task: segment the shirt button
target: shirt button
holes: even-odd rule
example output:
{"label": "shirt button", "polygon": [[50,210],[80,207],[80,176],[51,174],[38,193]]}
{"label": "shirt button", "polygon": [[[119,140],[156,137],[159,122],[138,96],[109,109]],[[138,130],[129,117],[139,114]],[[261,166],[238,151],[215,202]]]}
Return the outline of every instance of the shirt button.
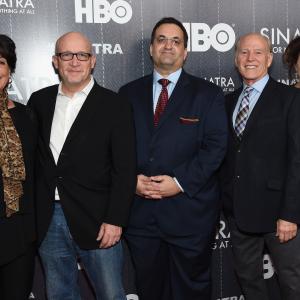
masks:
{"label": "shirt button", "polygon": [[154,158],[152,157],[150,157],[149,161],[152,162],[154,161]]}

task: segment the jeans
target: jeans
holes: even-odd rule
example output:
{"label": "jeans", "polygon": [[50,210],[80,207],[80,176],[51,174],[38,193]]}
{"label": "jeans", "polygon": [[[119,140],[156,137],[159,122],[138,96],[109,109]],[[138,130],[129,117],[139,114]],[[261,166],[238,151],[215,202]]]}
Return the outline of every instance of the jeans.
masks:
{"label": "jeans", "polygon": [[40,247],[39,252],[45,272],[46,280],[46,288],[48,300],[81,300],[78,282],[78,271],[77,260],[80,259],[81,264],[85,270],[96,295],[96,300],[126,300],[126,298],[122,283],[123,250],[120,242],[114,246],[107,249],[100,249],[86,250],[80,249],[72,238],[67,225],[61,205],[56,202],[53,216],[46,236]]}

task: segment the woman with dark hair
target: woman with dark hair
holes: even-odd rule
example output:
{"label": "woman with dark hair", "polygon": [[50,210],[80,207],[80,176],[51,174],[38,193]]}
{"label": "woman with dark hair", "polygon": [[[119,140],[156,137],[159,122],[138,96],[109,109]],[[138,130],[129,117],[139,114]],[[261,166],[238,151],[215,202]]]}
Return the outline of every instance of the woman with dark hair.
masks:
{"label": "woman with dark hair", "polygon": [[300,74],[300,36],[299,36],[295,38],[289,43],[289,44],[286,49],[283,58],[284,58],[284,62],[288,67],[289,71],[289,75],[292,79],[294,76],[296,80],[295,87],[300,88],[300,80],[299,82]]}
{"label": "woman with dark hair", "polygon": [[15,72],[16,60],[15,44],[8,36],[0,34],[0,244],[0,300],[23,300],[28,299],[31,290],[34,270],[35,244],[34,194],[33,187],[34,159],[36,144],[36,134],[35,123],[32,115],[25,106],[9,99],[7,89],[11,82],[11,74]]}

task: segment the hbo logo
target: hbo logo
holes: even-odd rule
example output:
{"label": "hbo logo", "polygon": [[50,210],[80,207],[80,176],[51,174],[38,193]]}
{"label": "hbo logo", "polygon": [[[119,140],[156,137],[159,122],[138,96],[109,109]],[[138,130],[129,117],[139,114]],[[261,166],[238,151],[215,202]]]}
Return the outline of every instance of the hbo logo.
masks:
{"label": "hbo logo", "polygon": [[231,49],[235,42],[235,33],[232,27],[225,23],[221,23],[217,24],[211,28],[205,23],[183,23],[187,31],[189,36],[189,40],[188,51],[197,52],[205,52],[209,50],[211,46],[216,50],[220,52],[225,52]]}
{"label": "hbo logo", "polygon": [[269,255],[268,254],[264,254],[263,259],[263,271],[264,279],[268,279],[272,277],[273,276],[275,271],[273,265],[272,261]]}
{"label": "hbo logo", "polygon": [[132,9],[129,3],[124,0],[116,0],[111,4],[106,0],[85,0],[85,6],[83,6],[84,0],[75,0],[75,19],[76,23],[83,23],[83,17],[84,15],[87,23],[108,23],[111,19],[115,22],[121,24],[127,23],[131,19],[132,15]]}

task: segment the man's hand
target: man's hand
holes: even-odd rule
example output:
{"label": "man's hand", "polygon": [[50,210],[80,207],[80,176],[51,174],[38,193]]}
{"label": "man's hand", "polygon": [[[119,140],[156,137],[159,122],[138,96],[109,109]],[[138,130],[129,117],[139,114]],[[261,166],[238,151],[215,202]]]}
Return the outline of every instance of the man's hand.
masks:
{"label": "man's hand", "polygon": [[159,196],[162,198],[167,197],[173,196],[181,192],[181,190],[173,178],[167,175],[157,175],[159,176],[154,176],[150,177],[151,181],[151,189],[152,189],[150,193],[151,198],[155,198]]}
{"label": "man's hand", "polygon": [[137,176],[137,181],[136,194],[143,197],[150,199],[150,198],[155,199],[161,199],[162,197],[153,190],[151,179],[151,178],[141,174]]}
{"label": "man's hand", "polygon": [[101,241],[99,247],[100,248],[108,248],[113,246],[117,243],[118,243],[121,237],[122,231],[122,227],[117,226],[105,223],[103,223],[100,227],[99,233],[98,234],[97,241]]}
{"label": "man's hand", "polygon": [[280,219],[277,222],[277,229],[276,236],[278,236],[280,243],[283,243],[288,241],[292,239],[296,236],[297,232],[297,224]]}

